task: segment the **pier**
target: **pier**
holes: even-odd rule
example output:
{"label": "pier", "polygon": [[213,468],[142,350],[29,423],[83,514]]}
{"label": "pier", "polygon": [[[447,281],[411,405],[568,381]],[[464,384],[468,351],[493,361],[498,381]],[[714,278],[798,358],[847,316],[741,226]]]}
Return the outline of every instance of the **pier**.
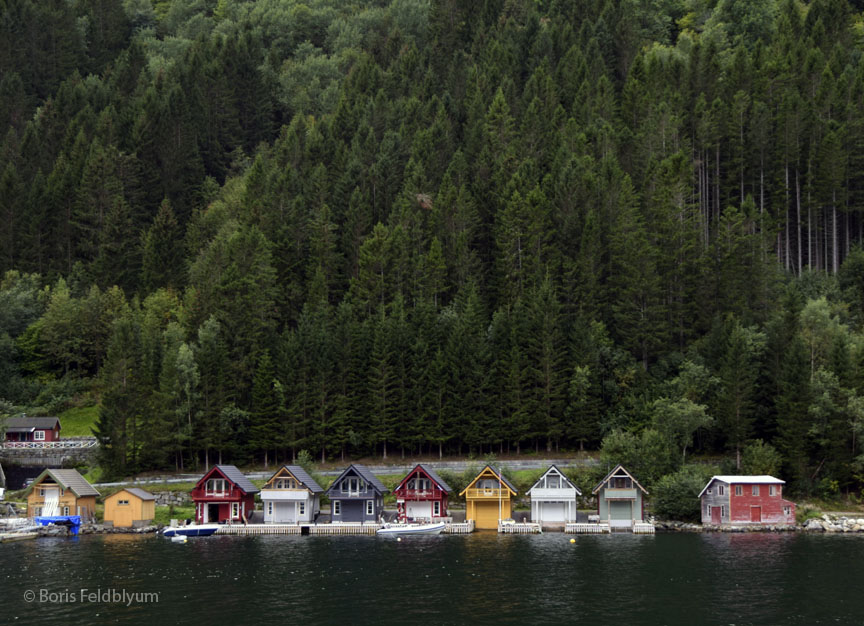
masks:
{"label": "pier", "polygon": [[572,534],[604,534],[611,533],[611,529],[609,524],[596,522],[597,523],[567,523],[565,526],[565,533]]}
{"label": "pier", "polygon": [[470,520],[463,522],[446,524],[443,534],[469,534],[474,532],[475,527],[474,520]]}
{"label": "pier", "polygon": [[498,528],[498,532],[504,534],[542,534],[542,529],[539,523],[524,522],[522,523],[511,523],[499,522]]}

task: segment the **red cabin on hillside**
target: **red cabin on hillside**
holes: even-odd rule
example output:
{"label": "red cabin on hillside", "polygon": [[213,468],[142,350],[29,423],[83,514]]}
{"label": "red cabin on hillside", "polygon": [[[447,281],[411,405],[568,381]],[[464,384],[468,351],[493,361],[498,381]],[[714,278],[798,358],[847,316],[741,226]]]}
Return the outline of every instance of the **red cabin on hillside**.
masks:
{"label": "red cabin on hillside", "polygon": [[6,442],[50,442],[59,440],[60,422],[57,417],[32,417],[22,416],[7,420],[5,438]]}
{"label": "red cabin on hillside", "polygon": [[396,498],[398,518],[400,522],[435,520],[448,516],[448,495],[452,489],[431,468],[419,463],[415,468],[410,471],[393,492]]}
{"label": "red cabin on hillside", "polygon": [[714,476],[704,488],[700,494],[703,524],[719,525],[774,525],[795,523],[795,503],[782,499],[782,486],[786,482],[771,476]]}
{"label": "red cabin on hillside", "polygon": [[216,465],[201,478],[191,492],[191,496],[196,508],[196,523],[247,522],[254,510],[254,495],[260,491],[234,465]]}

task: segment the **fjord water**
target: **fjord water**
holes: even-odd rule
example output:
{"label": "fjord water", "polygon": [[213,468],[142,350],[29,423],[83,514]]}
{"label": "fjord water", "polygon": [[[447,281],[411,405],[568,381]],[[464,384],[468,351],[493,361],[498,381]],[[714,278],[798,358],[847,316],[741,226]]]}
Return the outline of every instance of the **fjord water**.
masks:
{"label": "fjord water", "polygon": [[[77,539],[47,539],[0,545],[0,624],[84,623],[208,624],[277,623],[355,624],[719,624],[864,624],[864,594],[860,591],[864,565],[864,537],[791,534],[664,534],[653,536],[576,536],[572,545],[568,535],[549,533],[538,536],[500,536],[490,532],[465,536],[407,537],[400,541],[370,537],[211,537],[178,544],[156,536],[84,536]],[[126,594],[144,600],[112,602],[108,590]],[[103,594],[82,598],[81,589]],[[29,590],[36,595],[32,602],[24,600]]]}

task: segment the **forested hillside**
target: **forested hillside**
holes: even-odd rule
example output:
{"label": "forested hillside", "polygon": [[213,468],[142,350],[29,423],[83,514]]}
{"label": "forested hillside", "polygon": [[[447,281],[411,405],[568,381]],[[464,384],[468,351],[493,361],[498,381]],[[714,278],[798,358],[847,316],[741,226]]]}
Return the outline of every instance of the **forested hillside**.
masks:
{"label": "forested hillside", "polygon": [[258,0],[0,0],[0,273],[0,395],[3,413],[55,414],[71,406],[97,402],[105,469],[113,474],[223,462],[273,461],[308,448],[319,458],[598,449],[640,466],[648,482],[681,466],[689,452],[726,454],[734,468],[745,448],[771,460],[779,450],[782,475],[802,493],[860,489],[864,480],[864,251],[864,3],[844,0]]}

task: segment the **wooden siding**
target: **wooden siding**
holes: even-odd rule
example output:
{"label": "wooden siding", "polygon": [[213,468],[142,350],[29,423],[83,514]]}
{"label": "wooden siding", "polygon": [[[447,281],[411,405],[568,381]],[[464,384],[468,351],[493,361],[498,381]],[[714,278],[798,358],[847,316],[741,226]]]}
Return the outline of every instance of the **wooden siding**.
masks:
{"label": "wooden siding", "polygon": [[[113,523],[114,527],[131,527],[141,525],[152,521],[155,516],[155,500],[145,500],[124,490],[122,490],[104,499],[104,521]],[[126,501],[129,503],[121,506],[120,501]]]}

